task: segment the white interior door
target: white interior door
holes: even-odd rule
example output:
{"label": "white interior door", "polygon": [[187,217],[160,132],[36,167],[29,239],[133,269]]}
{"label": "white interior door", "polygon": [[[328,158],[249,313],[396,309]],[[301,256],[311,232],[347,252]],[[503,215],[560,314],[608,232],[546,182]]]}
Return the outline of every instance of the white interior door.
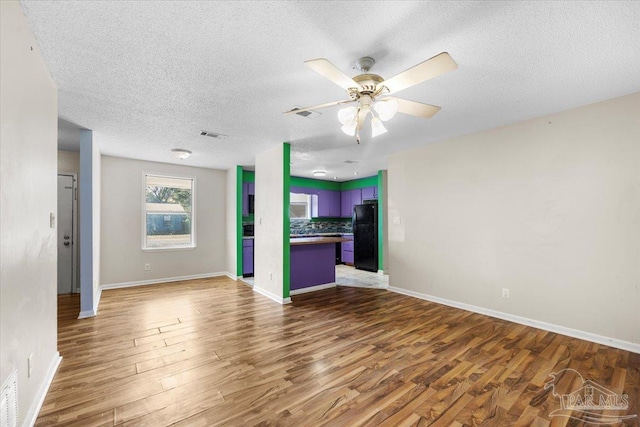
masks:
{"label": "white interior door", "polygon": [[73,292],[75,287],[75,258],[74,241],[75,237],[74,228],[74,209],[75,187],[75,178],[71,175],[58,175],[58,212],[57,235],[58,257],[58,273],[57,277],[58,289],[58,294],[68,294]]}

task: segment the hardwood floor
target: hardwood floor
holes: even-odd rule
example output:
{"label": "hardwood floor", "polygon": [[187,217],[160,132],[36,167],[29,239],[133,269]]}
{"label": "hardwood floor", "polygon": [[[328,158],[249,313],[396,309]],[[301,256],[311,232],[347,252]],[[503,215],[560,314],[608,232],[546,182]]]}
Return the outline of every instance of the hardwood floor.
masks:
{"label": "hardwood floor", "polygon": [[[97,318],[78,320],[79,302],[78,296],[59,297],[59,350],[63,359],[35,425],[111,425],[154,426],[276,425],[289,426],[437,426],[588,425],[565,417],[550,417],[551,412],[560,408],[559,399],[544,387],[550,373],[573,367],[585,377],[618,394],[628,394],[628,411],[607,411],[611,415],[640,413],[640,355],[376,289],[341,287],[295,296],[293,304],[282,306],[252,291],[249,286],[222,277],[185,282],[103,291]],[[555,384],[555,393],[568,393],[579,385],[567,370]],[[625,420],[621,425],[638,425],[638,417]]]}

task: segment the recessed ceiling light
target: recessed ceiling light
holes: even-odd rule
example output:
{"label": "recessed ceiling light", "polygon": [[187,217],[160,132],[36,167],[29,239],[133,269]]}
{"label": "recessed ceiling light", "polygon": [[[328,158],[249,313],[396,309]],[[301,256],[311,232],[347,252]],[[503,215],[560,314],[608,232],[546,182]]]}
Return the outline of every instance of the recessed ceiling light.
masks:
{"label": "recessed ceiling light", "polygon": [[184,149],[172,149],[171,152],[178,158],[182,160],[187,159],[192,153],[191,151]]}
{"label": "recessed ceiling light", "polygon": [[358,172],[355,172],[352,174],[357,175],[358,175]]}
{"label": "recessed ceiling light", "polygon": [[336,180],[337,180],[337,176],[334,176],[333,179]]}
{"label": "recessed ceiling light", "polygon": [[313,175],[317,177],[321,177],[326,176],[327,172],[324,170],[315,170],[314,172],[313,170]]}

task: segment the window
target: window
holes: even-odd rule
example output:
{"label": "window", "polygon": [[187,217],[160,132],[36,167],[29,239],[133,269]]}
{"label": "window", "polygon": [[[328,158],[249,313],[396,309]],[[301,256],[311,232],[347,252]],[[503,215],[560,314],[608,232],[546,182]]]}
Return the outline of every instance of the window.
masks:
{"label": "window", "polygon": [[290,193],[290,206],[289,213],[291,219],[307,219],[311,218],[311,196],[307,194]]}
{"label": "window", "polygon": [[194,201],[194,179],[144,174],[145,197],[143,209],[144,213],[144,222],[143,249],[158,249],[191,248],[195,247],[195,227],[193,211]]}

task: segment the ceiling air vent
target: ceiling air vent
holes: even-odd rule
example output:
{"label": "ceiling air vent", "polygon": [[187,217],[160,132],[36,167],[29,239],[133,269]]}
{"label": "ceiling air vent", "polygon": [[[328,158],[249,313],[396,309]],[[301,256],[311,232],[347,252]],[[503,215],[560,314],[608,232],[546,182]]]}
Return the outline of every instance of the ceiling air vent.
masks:
{"label": "ceiling air vent", "polygon": [[226,139],[227,137],[227,135],[217,133],[213,132],[205,131],[204,130],[200,132],[201,137],[202,136],[205,136],[217,139]]}
{"label": "ceiling air vent", "polygon": [[295,112],[295,114],[306,118],[313,119],[322,114],[319,113],[314,111],[309,110],[296,112],[294,111],[299,110],[301,108],[296,106],[291,109],[288,111],[294,112]]}
{"label": "ceiling air vent", "polygon": [[349,164],[358,163],[358,161],[350,160],[345,160],[344,163]]}

